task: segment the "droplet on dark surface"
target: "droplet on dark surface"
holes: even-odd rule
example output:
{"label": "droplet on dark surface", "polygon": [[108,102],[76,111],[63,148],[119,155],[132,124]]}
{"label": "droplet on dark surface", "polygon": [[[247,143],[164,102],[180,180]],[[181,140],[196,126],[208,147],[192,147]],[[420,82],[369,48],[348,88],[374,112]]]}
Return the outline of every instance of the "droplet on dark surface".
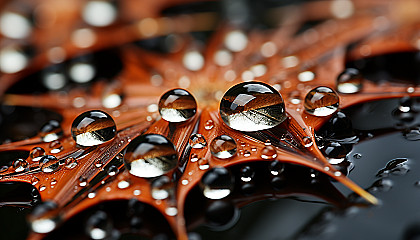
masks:
{"label": "droplet on dark surface", "polygon": [[174,145],[167,139],[164,136],[156,134],[146,134],[138,137],[131,141],[127,147],[124,156],[124,162],[130,173],[135,176],[148,178],[160,176],[170,171],[176,167],[178,163],[177,153]]}
{"label": "droplet on dark surface", "polygon": [[50,120],[41,128],[40,135],[42,141],[47,142],[51,142],[56,140],[63,136],[63,131],[59,122],[55,120]]}
{"label": "droplet on dark surface", "polygon": [[94,110],[92,111],[88,111],[81,114],[73,121],[71,129],[72,136],[78,145],[83,146],[94,146],[102,144],[113,139],[116,135],[116,125],[114,121],[111,116],[104,112],[99,110]]}
{"label": "droplet on dark surface", "polygon": [[220,114],[224,122],[230,127],[236,130],[250,132],[268,129],[276,126],[283,122],[286,118],[284,102],[280,94],[272,87],[264,83],[258,82],[246,82],[235,85],[228,90],[223,97],[220,104]]}
{"label": "droplet on dark surface", "polygon": [[204,196],[210,199],[220,199],[224,198],[230,194],[233,189],[234,185],[234,179],[231,173],[228,169],[221,167],[216,167],[206,172],[202,177],[200,182],[200,186],[203,192]]}
{"label": "droplet on dark surface", "polygon": [[174,89],[167,92],[162,95],[159,101],[159,111],[163,119],[169,122],[183,122],[188,120],[194,116],[196,112],[197,106],[195,98],[187,91],[183,89]]}
{"label": "droplet on dark surface", "polygon": [[220,231],[227,229],[235,224],[239,218],[239,211],[232,202],[219,200],[211,203],[207,208],[205,212],[206,224],[210,227]]}

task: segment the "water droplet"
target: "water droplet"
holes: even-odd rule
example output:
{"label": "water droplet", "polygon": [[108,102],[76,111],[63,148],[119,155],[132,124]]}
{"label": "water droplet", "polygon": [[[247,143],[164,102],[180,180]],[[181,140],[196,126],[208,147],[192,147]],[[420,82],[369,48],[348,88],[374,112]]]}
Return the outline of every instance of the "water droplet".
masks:
{"label": "water droplet", "polygon": [[197,106],[195,98],[187,91],[182,89],[174,89],[169,91],[162,95],[159,101],[159,111],[163,119],[169,122],[182,122],[186,121],[191,118],[195,115]]}
{"label": "water droplet", "polygon": [[220,114],[224,122],[230,127],[236,130],[249,132],[267,129],[277,126],[286,119],[285,109],[283,100],[280,94],[273,88],[265,83],[257,82],[246,82],[235,85],[228,90],[223,97],[220,104]]}
{"label": "water droplet", "polygon": [[86,187],[88,183],[87,179],[84,177],[80,177],[79,180],[79,186],[82,187]]}
{"label": "water droplet", "polygon": [[311,81],[315,78],[315,74],[311,71],[306,71],[302,72],[298,74],[298,78],[300,82],[306,82]]}
{"label": "water droplet", "polygon": [[363,77],[359,71],[359,70],[352,68],[347,68],[342,73],[341,72],[337,78],[337,91],[341,93],[351,94],[352,93],[356,93],[360,91],[362,89],[363,85]]}
{"label": "water droplet", "polygon": [[183,58],[183,64],[185,67],[186,68],[191,71],[197,71],[201,69],[204,66],[205,60],[203,56],[200,52],[196,51],[190,51],[186,52]]}
{"label": "water droplet", "polygon": [[327,116],[332,114],[337,111],[339,104],[339,98],[337,94],[330,88],[326,87],[317,87],[312,90],[306,95],[304,105],[306,112],[312,115],[317,116]]}
{"label": "water droplet", "polygon": [[39,191],[41,192],[45,190],[46,190],[46,186],[42,185],[40,186],[39,187]]}
{"label": "water droplet", "polygon": [[199,159],[198,162],[198,166],[200,170],[205,170],[209,169],[210,166],[208,160],[206,159]]}
{"label": "water droplet", "polygon": [[417,127],[413,127],[409,129],[404,130],[403,133],[404,138],[410,141],[416,141],[420,140],[420,128],[418,125]]}
{"label": "water droplet", "polygon": [[307,136],[303,138],[303,143],[306,148],[307,146],[307,148],[312,146],[313,144],[312,139],[308,136]]}
{"label": "water droplet", "polygon": [[177,153],[174,145],[167,139],[164,136],[156,134],[146,134],[138,137],[131,141],[126,150],[124,157],[124,162],[131,174],[135,176],[148,178],[160,176],[170,171],[176,167],[178,163]]}
{"label": "water droplet", "polygon": [[103,27],[107,26],[111,24],[116,20],[118,16],[118,12],[115,4],[112,3],[112,1],[90,0],[85,3],[82,10],[82,17],[85,22],[93,26],[98,27]]}
{"label": "water droplet", "polygon": [[25,171],[28,167],[29,165],[27,161],[23,159],[18,159],[13,162],[13,167],[16,173],[17,172],[21,172]]}
{"label": "water droplet", "polygon": [[237,146],[235,140],[229,136],[225,135],[221,135],[213,139],[210,145],[210,150],[212,155],[218,158],[222,159],[226,159],[231,157],[235,155],[237,150]]}
{"label": "water droplet", "polygon": [[63,131],[59,122],[55,120],[51,120],[45,124],[41,129],[40,134],[42,141],[47,142],[51,142],[56,140],[63,136]]}
{"label": "water droplet", "polygon": [[403,158],[397,158],[389,161],[385,167],[383,169],[379,170],[376,176],[379,177],[386,177],[390,175],[390,174],[397,175],[405,175],[410,169],[408,165],[407,166],[408,160],[409,159]]}
{"label": "water droplet", "polygon": [[40,178],[38,178],[34,176],[34,177],[31,178],[31,184],[34,185],[38,184],[40,180],[38,179]]}
{"label": "water droplet", "polygon": [[57,153],[61,152],[63,148],[62,144],[57,140],[52,142],[51,143],[49,147],[51,148],[50,153],[56,154]]}
{"label": "water droplet", "polygon": [[172,187],[169,177],[165,176],[161,176],[153,181],[151,184],[151,195],[154,199],[158,200],[162,200],[168,198],[170,194]]}
{"label": "water droplet", "polygon": [[261,158],[266,159],[275,159],[277,156],[277,152],[275,148],[270,145],[266,145],[261,151]]}
{"label": "water droplet", "polygon": [[86,231],[92,240],[93,239],[104,239],[110,236],[112,231],[112,223],[105,211],[98,211],[94,213],[88,218],[88,219],[86,223]]}
{"label": "water droplet", "polygon": [[207,144],[206,140],[203,135],[199,134],[195,133],[197,134],[192,134],[189,139],[189,143],[192,148],[200,149],[205,147]]}
{"label": "water droplet", "polygon": [[119,170],[116,166],[112,165],[108,168],[107,172],[110,177],[111,175],[111,177],[116,175],[119,171]]}
{"label": "water droplet", "polygon": [[191,156],[191,160],[190,158],[191,162],[195,162],[199,160],[199,159],[197,154],[192,154]]}
{"label": "water droplet", "polygon": [[101,159],[97,159],[99,160],[95,161],[95,167],[99,168],[102,167],[103,164]]}
{"label": "water droplet", "polygon": [[238,30],[235,30],[230,32],[225,36],[224,43],[227,49],[228,49],[233,52],[239,52],[245,49],[248,43],[248,39],[246,35],[242,31]]}
{"label": "water droplet", "polygon": [[389,179],[385,178],[382,178],[373,183],[371,187],[369,187],[369,191],[372,192],[380,191],[382,192],[386,192],[392,189],[393,185],[393,181]]}
{"label": "water droplet", "polygon": [[58,170],[60,167],[59,161],[58,160],[55,156],[49,155],[44,155],[46,156],[42,156],[39,162],[39,165],[41,169],[44,173],[51,173]]}
{"label": "water droplet", "polygon": [[104,112],[99,110],[94,110],[85,112],[80,115],[73,121],[71,129],[72,136],[78,145],[83,146],[94,146],[102,144],[114,138],[116,134],[116,126],[114,121],[111,116]]}
{"label": "water droplet", "polygon": [[285,168],[283,163],[277,160],[275,160],[271,162],[269,166],[269,170],[272,175],[277,176],[281,174],[284,170],[284,168]]}
{"label": "water droplet", "polygon": [[186,185],[188,185],[189,181],[185,179],[181,181],[181,184],[185,186]]}
{"label": "water droplet", "polygon": [[138,196],[141,194],[141,191],[137,189],[133,191],[133,195]]}
{"label": "water droplet", "polygon": [[347,146],[338,142],[328,142],[330,143],[326,144],[322,150],[325,155],[330,158],[336,159],[340,159],[345,158],[347,154],[351,151],[351,147],[345,147]]}
{"label": "water droplet", "polygon": [[239,220],[240,214],[239,210],[235,206],[231,201],[216,200],[210,203],[205,212],[206,225],[217,231],[221,231],[226,230],[234,226],[237,221]]}
{"label": "water droplet", "polygon": [[91,192],[86,196],[91,199],[92,199],[96,197],[96,193],[95,192]]}
{"label": "water droplet", "polygon": [[6,172],[9,168],[9,166],[5,165],[1,166],[0,167],[0,173]]}
{"label": "water droplet", "polygon": [[202,177],[200,182],[200,186],[203,192],[204,196],[210,199],[220,199],[224,198],[230,194],[233,189],[234,183],[234,179],[231,173],[228,169],[221,167],[216,167],[206,172]]}
{"label": "water droplet", "polygon": [[165,213],[169,216],[176,216],[178,212],[178,209],[175,207],[169,207],[165,209]]}
{"label": "water droplet", "polygon": [[10,38],[17,39],[22,39],[27,37],[31,34],[32,30],[31,22],[29,18],[20,13],[10,11],[6,11],[1,14],[0,19],[0,30],[3,35]]}
{"label": "water droplet", "polygon": [[245,157],[247,157],[251,156],[251,152],[250,152],[247,150],[246,149],[243,153],[244,158]]}
{"label": "water droplet", "polygon": [[204,127],[206,130],[211,130],[214,126],[214,122],[211,120],[207,120]]}
{"label": "water droplet", "polygon": [[50,182],[51,186],[52,187],[57,184],[57,181],[54,177],[53,180],[52,178]]}
{"label": "water droplet", "polygon": [[65,161],[65,167],[68,169],[72,169],[76,167],[77,165],[77,161],[72,157],[68,157]]}
{"label": "water droplet", "polygon": [[125,180],[120,180],[122,181],[118,182],[117,186],[119,186],[117,187],[121,189],[125,189],[129,187],[130,187],[130,182]]}
{"label": "water droplet", "polygon": [[358,153],[356,153],[352,156],[356,159],[358,159],[362,158],[362,154]]}
{"label": "water droplet", "polygon": [[255,171],[249,166],[245,166],[243,167],[242,167],[240,171],[241,175],[241,180],[244,182],[250,182],[254,176],[255,175]]}
{"label": "water droplet", "polygon": [[31,150],[30,154],[30,158],[31,158],[33,162],[37,162],[38,161],[42,158],[41,157],[45,155],[45,150],[43,148],[39,147],[35,147]]}

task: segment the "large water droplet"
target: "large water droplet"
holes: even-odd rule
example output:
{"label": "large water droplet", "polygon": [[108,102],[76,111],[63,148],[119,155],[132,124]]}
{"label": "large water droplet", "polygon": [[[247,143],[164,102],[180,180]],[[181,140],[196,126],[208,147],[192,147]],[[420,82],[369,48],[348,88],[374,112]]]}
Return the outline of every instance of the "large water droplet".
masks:
{"label": "large water droplet", "polygon": [[350,94],[351,93],[355,93],[359,92],[362,88],[363,84],[363,78],[359,71],[359,70],[352,68],[346,68],[337,78],[337,91],[341,93],[346,93]]}
{"label": "large water droplet", "polygon": [[112,231],[112,223],[107,214],[103,211],[97,211],[89,217],[86,223],[86,231],[90,238],[95,239],[104,239],[110,236]]}
{"label": "large water droplet", "polygon": [[208,226],[213,228],[218,231],[226,230],[234,225],[239,220],[240,212],[231,201],[216,200],[212,202],[207,208],[205,212],[205,218]]}
{"label": "large water droplet", "polygon": [[43,142],[51,142],[56,140],[63,136],[63,131],[59,122],[55,120],[51,120],[45,124],[41,129],[40,134],[39,134]]}
{"label": "large water droplet", "polygon": [[226,159],[231,157],[235,155],[237,150],[237,146],[235,140],[229,136],[227,135],[222,135],[213,139],[210,145],[210,150],[212,155],[218,158],[222,159]]}
{"label": "large water droplet", "polygon": [[72,136],[78,145],[83,146],[94,146],[102,144],[114,138],[116,134],[116,126],[114,121],[111,116],[104,112],[99,110],[94,110],[85,112],[80,115],[73,121],[71,129]]}
{"label": "large water droplet", "polygon": [[207,144],[206,140],[203,135],[199,134],[193,134],[190,136],[189,143],[192,148],[194,148],[199,149],[204,148]]}
{"label": "large water droplet", "polygon": [[162,95],[159,102],[159,111],[163,119],[169,122],[181,122],[185,121],[189,119],[195,115],[197,106],[196,101],[192,95],[188,91],[181,89],[174,89],[169,91]]}
{"label": "large water droplet", "polygon": [[269,170],[272,175],[277,176],[283,172],[285,167],[283,163],[277,160],[275,160],[271,162],[269,166]]}
{"label": "large water droplet", "polygon": [[165,199],[169,197],[172,186],[169,177],[165,176],[161,176],[153,181],[151,184],[151,194],[154,199],[159,200]]}
{"label": "large water droplet", "polygon": [[234,179],[231,173],[228,169],[221,167],[217,167],[208,171],[203,175],[201,179],[200,186],[202,189],[204,196],[210,199],[220,199],[224,198],[230,194],[233,189],[234,183]]}
{"label": "large water droplet", "polygon": [[333,114],[338,109],[339,103],[339,98],[337,94],[330,88],[321,86],[313,89],[306,95],[304,105],[306,112],[312,115],[317,116],[327,116]]}
{"label": "large water droplet", "polygon": [[257,82],[246,82],[235,85],[228,90],[223,97],[220,104],[220,114],[224,122],[230,127],[236,130],[249,132],[267,129],[277,126],[286,119],[285,109],[283,100],[280,94],[273,88],[265,83]]}
{"label": "large water droplet", "polygon": [[60,165],[58,159],[54,156],[50,155],[46,155],[42,157],[39,162],[39,165],[41,169],[44,173],[50,173],[56,171],[60,168]]}
{"label": "large water droplet", "polygon": [[160,176],[170,171],[176,167],[178,162],[177,159],[177,153],[174,145],[167,139],[163,136],[156,134],[146,134],[138,137],[131,141],[125,152],[124,158],[124,162],[131,174],[140,177],[147,177],[145,178]]}

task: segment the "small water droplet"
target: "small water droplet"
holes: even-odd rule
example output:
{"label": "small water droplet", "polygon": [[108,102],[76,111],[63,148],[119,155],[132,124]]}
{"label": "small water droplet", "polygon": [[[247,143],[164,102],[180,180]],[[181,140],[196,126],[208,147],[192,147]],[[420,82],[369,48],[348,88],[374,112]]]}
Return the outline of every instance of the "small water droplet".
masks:
{"label": "small water droplet", "polygon": [[125,180],[120,180],[122,181],[118,182],[117,186],[119,186],[117,187],[121,189],[125,189],[129,187],[130,187],[130,182]]}
{"label": "small water droplet", "polygon": [[418,126],[416,127],[414,127],[404,130],[403,133],[404,138],[410,141],[416,141],[420,140],[420,127]]}
{"label": "small water droplet", "polygon": [[99,160],[95,161],[95,167],[99,168],[102,167],[103,164],[101,159],[97,159]]}
{"label": "small water droplet", "polygon": [[352,68],[348,68],[338,75],[336,84],[337,88],[337,92],[343,93],[350,94],[359,92],[362,89],[363,85],[363,77],[359,71],[360,70]]}
{"label": "small water droplet", "polygon": [[181,184],[185,186],[186,185],[188,185],[189,181],[185,179],[181,181]]}
{"label": "small water droplet", "polygon": [[137,189],[133,191],[133,195],[138,196],[141,194],[141,191]]}
{"label": "small water droplet", "polygon": [[284,170],[284,168],[285,168],[283,163],[277,160],[275,160],[271,162],[269,166],[269,170],[272,175],[277,176],[281,174]]}
{"label": "small water droplet", "polygon": [[306,112],[312,115],[317,116],[327,116],[332,114],[337,111],[339,104],[339,98],[337,94],[330,88],[326,87],[317,87],[312,90],[306,95],[304,105]]}
{"label": "small water droplet", "polygon": [[169,122],[183,122],[188,120],[195,115],[197,106],[195,98],[187,91],[183,89],[174,89],[169,91],[162,95],[159,101],[159,111],[163,119]]}
{"label": "small water droplet", "polygon": [[37,162],[38,161],[42,158],[41,157],[45,155],[45,150],[43,148],[39,147],[35,147],[31,150],[30,154],[30,158],[31,158],[33,162]]}
{"label": "small water droplet", "polygon": [[376,191],[386,192],[392,189],[393,185],[393,181],[389,179],[385,178],[382,178],[373,183],[371,187],[369,189],[370,192],[378,192]]}
{"label": "small water droplet", "polygon": [[202,177],[200,182],[200,186],[203,192],[204,196],[210,199],[220,199],[224,198],[230,194],[233,189],[234,183],[234,179],[231,173],[228,169],[221,167],[216,167],[206,172]]}
{"label": "small water droplet", "polygon": [[59,161],[58,160],[55,156],[49,155],[44,155],[46,156],[42,156],[39,162],[39,165],[41,169],[44,173],[51,173],[58,170],[60,167]]}
{"label": "small water droplet", "polygon": [[407,158],[396,158],[391,160],[386,164],[386,166],[385,167],[379,170],[376,176],[379,177],[386,177],[391,174],[396,175],[405,175],[410,169],[408,165],[407,166],[408,160]]}
{"label": "small water droplet", "polygon": [[306,148],[307,146],[307,148],[312,146],[313,144],[311,137],[307,136],[303,138],[303,143]]}
{"label": "small water droplet", "polygon": [[80,177],[79,180],[79,186],[82,187],[86,187],[88,183],[87,179],[84,177]]}
{"label": "small water droplet", "polygon": [[214,122],[211,120],[207,120],[204,127],[206,130],[211,130],[214,126]]}
{"label": "small water droplet", "polygon": [[51,141],[49,148],[50,146],[51,151],[50,149],[50,153],[56,154],[57,153],[61,152],[63,148],[62,144],[57,140],[56,140],[52,142]]}
{"label": "small water droplet", "polygon": [[13,162],[13,167],[16,173],[17,172],[22,172],[26,170],[27,170],[27,169],[29,165],[27,161],[23,159],[18,159]]}
{"label": "small water droplet", "polygon": [[169,216],[176,216],[178,212],[178,209],[175,207],[169,207],[165,209],[165,213]]}
{"label": "small water droplet", "polygon": [[191,159],[190,160],[191,162],[195,162],[199,160],[199,158],[197,154],[191,154]]}
{"label": "small water droplet", "polygon": [[283,100],[279,92],[267,84],[259,82],[244,82],[236,85],[230,88],[223,97],[220,104],[220,114],[224,122],[230,127],[236,130],[249,132],[267,129],[277,126],[286,119],[285,109]]}
{"label": "small water droplet", "polygon": [[362,158],[362,154],[358,153],[356,153],[352,156],[356,159],[358,159]]}
{"label": "small water droplet", "polygon": [[45,190],[46,190],[46,186],[42,185],[39,187],[39,191],[41,192]]}
{"label": "small water droplet", "polygon": [[168,198],[171,193],[172,184],[171,183],[169,177],[165,176],[161,176],[153,181],[151,184],[151,195],[154,199],[158,200],[162,200]]}
{"label": "small water droplet", "polygon": [[277,156],[277,152],[275,148],[270,145],[266,145],[261,151],[261,158],[266,159],[275,159]]}
{"label": "small water droplet", "polygon": [[34,185],[38,184],[40,180],[38,179],[40,178],[38,178],[34,176],[34,177],[31,178],[31,184]]}
{"label": "small water droplet", "polygon": [[174,145],[167,139],[164,136],[156,134],[146,134],[138,137],[131,141],[125,152],[124,158],[124,162],[131,174],[135,176],[148,178],[160,176],[170,171],[176,167],[178,163],[177,153]]}
{"label": "small water droplet", "polygon": [[210,145],[210,150],[212,155],[218,158],[222,159],[226,159],[231,157],[235,155],[237,150],[237,146],[235,140],[229,136],[227,135],[222,135],[213,139]]}
{"label": "small water droplet", "polygon": [[93,239],[105,239],[111,235],[112,229],[112,223],[105,211],[101,211],[99,210],[92,214],[88,219],[86,223],[86,231],[92,240]]}
{"label": "small water droplet", "polygon": [[59,122],[55,120],[51,120],[45,124],[41,129],[40,134],[39,134],[43,142],[51,142],[56,140],[63,136],[63,131]]}
{"label": "small water droplet", "polygon": [[72,136],[78,145],[83,146],[94,146],[102,144],[113,139],[116,135],[116,126],[114,121],[111,116],[106,113],[102,111],[96,110],[88,111],[81,114],[73,121],[71,129]]}
{"label": "small water droplet", "polygon": [[65,161],[65,167],[68,169],[72,169],[76,167],[77,165],[77,161],[72,157],[68,157]]}
{"label": "small water droplet", "polygon": [[110,177],[111,175],[111,177],[116,175],[119,171],[119,170],[115,165],[111,165],[108,169],[107,172]]}
{"label": "small water droplet", "polygon": [[210,166],[208,160],[206,159],[199,159],[198,162],[198,166],[200,170],[205,170],[209,169]]}
{"label": "small water droplet", "polygon": [[96,197],[96,193],[95,192],[92,192],[88,193],[87,197],[91,199],[95,198]]}
{"label": "small water droplet", "polygon": [[5,165],[1,166],[0,167],[0,173],[6,172],[9,168],[9,166]]}
{"label": "small water droplet", "polygon": [[251,152],[247,150],[246,150],[243,152],[243,156],[246,157],[247,157],[251,156]]}
{"label": "small water droplet", "polygon": [[189,143],[192,148],[200,149],[205,147],[207,144],[206,140],[203,135],[199,134],[195,133],[197,134],[192,134],[189,139]]}
{"label": "small water droplet", "polygon": [[249,166],[245,166],[243,167],[242,167],[240,171],[241,175],[240,177],[243,182],[250,182],[253,178],[255,174],[255,171]]}

